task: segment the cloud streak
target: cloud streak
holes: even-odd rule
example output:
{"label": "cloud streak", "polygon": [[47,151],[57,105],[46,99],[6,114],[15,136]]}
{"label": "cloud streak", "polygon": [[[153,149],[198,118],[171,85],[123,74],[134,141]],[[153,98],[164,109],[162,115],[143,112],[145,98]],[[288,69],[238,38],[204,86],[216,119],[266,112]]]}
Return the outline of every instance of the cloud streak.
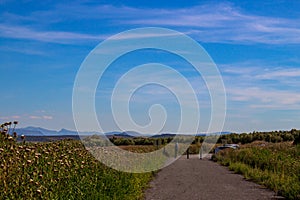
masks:
{"label": "cloud streak", "polygon": [[15,116],[0,116],[0,119],[3,120],[12,120],[13,119],[14,120],[19,119],[22,117],[18,115],[13,115]]}
{"label": "cloud streak", "polygon": [[232,100],[237,101],[248,101],[251,103],[260,103],[264,104],[265,107],[269,107],[270,105],[274,105],[274,107],[278,107],[289,109],[294,109],[294,105],[300,106],[300,94],[296,94],[293,92],[288,91],[272,90],[266,90],[261,88],[255,87],[251,87],[247,88],[231,88],[227,90],[230,95]]}
{"label": "cloud streak", "polygon": [[299,78],[300,76],[300,69],[298,68],[294,68],[290,69],[283,69],[267,72],[264,73],[262,74],[254,76],[259,79],[277,79],[294,78]]}
{"label": "cloud streak", "polygon": [[40,119],[47,120],[51,120],[54,118],[51,116],[46,115],[40,116],[32,115],[28,117],[31,119],[35,119],[33,120],[38,119],[39,120]]}
{"label": "cloud streak", "polygon": [[58,43],[65,44],[74,43],[74,41],[98,40],[100,40],[105,38],[104,36],[100,36],[85,34],[69,32],[61,31],[45,31],[35,30],[31,28],[23,26],[13,26],[4,24],[0,24],[0,36],[4,38],[23,39],[35,40],[36,41],[45,42]]}
{"label": "cloud streak", "polygon": [[[62,24],[69,20],[75,23],[80,20],[89,20],[93,23],[102,23],[105,27],[118,26],[128,29],[138,26],[160,26],[177,29],[201,41],[208,42],[235,43],[242,43],[285,44],[300,44],[300,30],[299,19],[284,18],[261,16],[245,13],[240,9],[228,3],[212,4],[208,4],[185,8],[160,9],[154,8],[137,8],[124,6],[100,5],[87,5],[83,3],[74,3],[70,5],[58,5],[52,10],[34,12],[29,16],[20,16],[10,13],[5,13],[6,18],[5,23],[0,24],[0,36],[9,38],[39,40],[43,42],[70,43],[70,41],[87,40],[101,40],[106,38],[108,33],[103,34],[101,29],[97,31],[101,34],[95,34],[96,29],[91,33],[87,33],[83,34],[76,31],[53,31],[37,28],[43,25],[42,27],[49,27],[53,24],[58,23]],[[34,24],[34,26],[24,26],[28,21]]]}
{"label": "cloud streak", "polygon": [[253,61],[255,62],[238,63],[227,65],[221,65],[221,69],[225,85],[229,100],[233,102],[240,102],[245,103],[246,107],[254,109],[278,109],[287,110],[300,109],[300,96],[298,87],[300,83],[299,80],[300,72],[299,68],[287,66],[283,67],[271,66],[263,63],[263,62]]}

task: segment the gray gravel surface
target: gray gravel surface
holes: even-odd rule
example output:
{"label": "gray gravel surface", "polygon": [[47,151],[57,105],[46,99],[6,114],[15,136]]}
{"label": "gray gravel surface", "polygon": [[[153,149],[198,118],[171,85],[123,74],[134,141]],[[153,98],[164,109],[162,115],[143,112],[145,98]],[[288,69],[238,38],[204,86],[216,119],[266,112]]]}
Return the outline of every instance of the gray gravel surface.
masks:
{"label": "gray gravel surface", "polygon": [[188,159],[183,156],[177,160],[177,161],[161,170],[150,184],[150,188],[145,191],[145,199],[148,200],[199,200],[209,200],[211,199],[216,200],[220,199],[225,200],[247,200],[270,199],[283,199],[280,197],[276,196],[274,192],[267,189],[262,186],[246,180],[241,175],[235,174],[227,169],[227,168],[207,159],[200,160],[195,154]]}

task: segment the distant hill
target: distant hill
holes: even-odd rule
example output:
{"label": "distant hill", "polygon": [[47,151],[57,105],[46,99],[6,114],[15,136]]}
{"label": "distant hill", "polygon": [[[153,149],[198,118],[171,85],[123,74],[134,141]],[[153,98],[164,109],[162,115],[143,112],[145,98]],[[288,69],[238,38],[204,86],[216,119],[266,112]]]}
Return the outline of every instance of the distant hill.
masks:
{"label": "distant hill", "polygon": [[61,130],[57,132],[58,134],[63,135],[78,135],[78,132],[76,131],[69,130],[65,129],[61,129]]}
{"label": "distant hill", "polygon": [[108,132],[104,134],[108,137],[120,134],[122,132],[114,131],[112,132]]}
{"label": "distant hill", "polygon": [[[79,136],[99,135],[103,135],[102,133],[94,132],[79,132],[72,130],[64,129],[64,128],[58,131],[54,130],[45,129],[45,128],[29,126],[29,127],[15,129],[19,136],[23,134],[27,136],[77,136],[81,135]],[[177,135],[176,134],[172,133],[163,133],[154,135],[154,134],[150,135],[150,134],[145,135],[134,131],[124,131],[122,132],[118,131],[114,131],[112,132],[108,132],[104,134],[108,137],[114,137],[112,136],[119,137],[130,138],[137,137],[141,137],[162,138],[173,137]],[[213,133],[222,135],[231,134],[231,132],[221,132],[219,133]],[[205,136],[208,134],[204,133],[199,133],[195,135],[198,136]]]}
{"label": "distant hill", "polygon": [[46,128],[36,127],[31,126],[24,128],[16,129],[18,133],[18,131],[24,131],[28,133],[32,132],[41,133],[45,135],[53,135],[57,134],[57,131],[45,129]]}
{"label": "distant hill", "polygon": [[129,131],[121,132],[116,131],[112,132],[109,132],[104,134],[108,137],[114,137],[112,136],[119,137],[129,138],[140,137],[148,137],[148,135],[146,135],[133,131]]}
{"label": "distant hill", "polygon": [[122,134],[126,134],[132,137],[145,137],[146,135],[133,131],[125,131],[127,132],[122,132]]}
{"label": "distant hill", "polygon": [[[102,133],[96,132],[79,132],[79,133],[76,131],[65,129],[64,128],[58,131],[52,130],[47,129],[39,127],[35,127],[29,126],[30,127],[20,128],[16,128],[15,131],[19,134],[17,135],[21,135],[23,134],[27,136],[63,136],[89,135],[103,135]],[[115,131],[113,132],[109,132],[105,133],[106,136],[110,136],[127,137],[145,137],[145,135],[139,133],[134,131],[130,131],[122,132]]]}
{"label": "distant hill", "polygon": [[[178,134],[170,133],[164,133],[160,134],[151,136],[153,138],[162,138],[173,137],[177,135]],[[200,136],[205,137],[207,135],[222,135],[231,134],[231,132],[220,132],[218,133],[213,133],[209,134],[205,133],[199,133],[194,136]]]}
{"label": "distant hill", "polygon": [[77,135],[79,134],[75,131],[71,131],[66,129],[62,129],[59,131],[51,130],[39,127],[35,127],[29,126],[31,127],[22,128],[18,128],[14,130],[19,134],[17,135],[35,136],[54,136],[71,135]]}
{"label": "distant hill", "polygon": [[200,136],[213,135],[225,135],[233,133],[231,132],[227,132],[223,131],[225,132],[217,132],[208,134],[206,133],[200,133],[196,134],[196,136]]}
{"label": "distant hill", "polygon": [[115,134],[112,136],[116,137],[129,138],[133,138],[136,136],[132,136],[125,132],[122,132],[118,134]]}
{"label": "distant hill", "polygon": [[[64,135],[48,136],[31,135],[27,135],[26,137],[26,141],[29,142],[47,142],[61,140],[67,139],[78,140],[83,139],[78,136],[80,135]],[[19,136],[17,139],[18,142],[21,142],[22,140]]]}
{"label": "distant hill", "polygon": [[164,138],[175,137],[176,135],[177,134],[167,133],[162,133],[164,134],[154,135],[150,137],[153,138]]}

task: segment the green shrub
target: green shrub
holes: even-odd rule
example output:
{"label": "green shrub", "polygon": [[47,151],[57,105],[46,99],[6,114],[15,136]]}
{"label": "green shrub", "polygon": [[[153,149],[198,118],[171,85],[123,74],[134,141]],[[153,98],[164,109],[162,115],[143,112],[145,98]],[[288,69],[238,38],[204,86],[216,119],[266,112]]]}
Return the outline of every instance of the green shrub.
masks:
{"label": "green shrub", "polygon": [[265,147],[255,146],[232,151],[228,150],[219,152],[218,154],[214,156],[214,159],[224,165],[229,166],[229,169],[237,173],[242,174],[248,179],[251,179],[275,191],[278,195],[282,195],[288,199],[300,199],[300,145],[294,146],[289,143],[278,143],[276,144],[271,144]]}

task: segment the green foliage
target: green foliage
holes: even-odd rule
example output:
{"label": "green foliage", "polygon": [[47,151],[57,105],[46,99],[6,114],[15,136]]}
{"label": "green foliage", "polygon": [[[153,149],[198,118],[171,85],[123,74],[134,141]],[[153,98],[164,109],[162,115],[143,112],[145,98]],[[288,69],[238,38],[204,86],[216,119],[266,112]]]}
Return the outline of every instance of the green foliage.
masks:
{"label": "green foliage", "polygon": [[296,145],[300,144],[300,134],[298,131],[298,133],[294,135],[294,145]]}
{"label": "green foliage", "polygon": [[222,141],[226,141],[228,143],[237,143],[246,144],[251,143],[255,141],[263,141],[275,143],[283,142],[288,141],[294,141],[294,144],[300,144],[300,131],[295,129],[291,129],[290,131],[278,131],[264,132],[260,132],[246,133],[238,134],[234,133],[220,136],[219,140],[218,138],[218,143],[222,143]]}
{"label": "green foliage", "polygon": [[251,179],[262,184],[288,199],[300,199],[300,145],[296,146],[293,146],[289,143],[279,143],[277,144],[272,144],[265,146],[254,146],[238,149],[240,150],[230,150],[230,149],[222,151],[215,155],[215,159],[224,165],[229,166],[229,168],[237,173],[243,174],[247,179]]}
{"label": "green foliage", "polygon": [[56,142],[44,143],[31,143],[21,144],[6,139],[6,134],[1,134],[0,139],[0,199],[137,199],[142,198],[143,190],[148,184],[152,177],[152,173],[135,174],[122,172],[111,169],[94,159],[79,141],[65,140]]}
{"label": "green foliage", "polygon": [[164,138],[147,138],[141,137],[127,138],[117,137],[114,137],[110,138],[110,140],[113,144],[118,146],[131,145],[157,145],[157,144],[161,145],[165,145],[171,142],[173,138],[172,137]]}

